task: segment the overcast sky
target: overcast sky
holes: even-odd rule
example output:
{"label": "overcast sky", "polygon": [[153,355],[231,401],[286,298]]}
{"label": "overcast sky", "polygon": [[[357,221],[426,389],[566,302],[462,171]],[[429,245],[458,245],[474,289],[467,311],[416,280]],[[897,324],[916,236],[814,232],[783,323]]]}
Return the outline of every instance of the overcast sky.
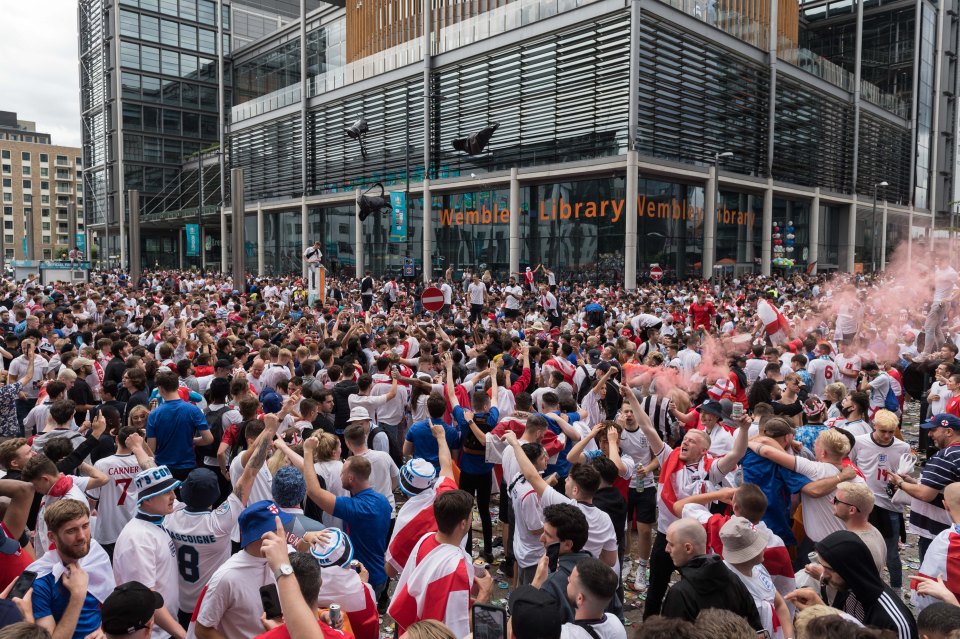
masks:
{"label": "overcast sky", "polygon": [[0,45],[0,110],[17,112],[19,119],[34,121],[39,131],[52,134],[52,144],[79,147],[81,142],[77,32],[77,0],[0,0],[0,20],[4,25]]}

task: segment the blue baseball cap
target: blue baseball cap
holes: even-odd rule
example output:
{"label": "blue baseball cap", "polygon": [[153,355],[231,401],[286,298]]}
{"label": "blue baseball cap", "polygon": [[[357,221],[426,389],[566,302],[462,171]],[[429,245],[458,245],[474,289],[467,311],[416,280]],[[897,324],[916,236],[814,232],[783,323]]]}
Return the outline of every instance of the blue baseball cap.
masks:
{"label": "blue baseball cap", "polygon": [[927,422],[919,424],[921,429],[931,429],[943,427],[946,428],[950,428],[960,433],[960,418],[948,413],[942,413],[935,415]]}
{"label": "blue baseball cap", "polygon": [[240,547],[244,548],[251,543],[259,540],[268,532],[276,532],[276,527],[275,517],[279,517],[284,527],[294,521],[294,516],[283,511],[273,502],[268,500],[262,500],[252,504],[242,511],[238,519],[238,524],[240,532]]}

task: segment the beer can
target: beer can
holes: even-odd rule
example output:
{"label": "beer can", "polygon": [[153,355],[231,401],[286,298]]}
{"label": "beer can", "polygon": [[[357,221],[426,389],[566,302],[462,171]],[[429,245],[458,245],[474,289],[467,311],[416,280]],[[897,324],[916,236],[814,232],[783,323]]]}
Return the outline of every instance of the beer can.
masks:
{"label": "beer can", "polygon": [[475,576],[481,578],[487,575],[486,562],[482,559],[475,559],[474,564]]}
{"label": "beer can", "polygon": [[331,604],[329,607],[329,614],[331,625],[335,627],[340,625],[342,620],[341,611],[341,606],[337,604]]}
{"label": "beer can", "polygon": [[817,563],[818,561],[818,556],[817,552],[812,552],[808,553],[808,559],[810,563]]}
{"label": "beer can", "polygon": [[361,571],[361,566],[359,561],[357,560],[352,560],[349,564],[350,568],[352,569],[359,574]]}
{"label": "beer can", "polygon": [[743,415],[744,405],[740,402],[732,402],[731,418],[736,419],[740,419]]}

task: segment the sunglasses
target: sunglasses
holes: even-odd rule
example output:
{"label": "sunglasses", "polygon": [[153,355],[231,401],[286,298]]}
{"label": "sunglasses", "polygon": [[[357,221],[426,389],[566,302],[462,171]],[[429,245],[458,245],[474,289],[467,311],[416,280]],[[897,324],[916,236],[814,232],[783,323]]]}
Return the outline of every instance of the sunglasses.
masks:
{"label": "sunglasses", "polygon": [[839,500],[836,496],[834,496],[832,501],[834,505],[841,504],[855,508],[858,512],[860,511],[859,507],[856,506],[847,502]]}

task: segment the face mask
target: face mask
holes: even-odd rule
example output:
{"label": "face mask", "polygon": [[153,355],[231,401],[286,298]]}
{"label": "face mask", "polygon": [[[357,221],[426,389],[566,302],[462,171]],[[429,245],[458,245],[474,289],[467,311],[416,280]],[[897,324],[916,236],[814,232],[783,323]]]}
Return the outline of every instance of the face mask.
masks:
{"label": "face mask", "polygon": [[841,413],[845,418],[850,416],[850,415],[853,411],[852,407],[841,407],[840,410]]}

